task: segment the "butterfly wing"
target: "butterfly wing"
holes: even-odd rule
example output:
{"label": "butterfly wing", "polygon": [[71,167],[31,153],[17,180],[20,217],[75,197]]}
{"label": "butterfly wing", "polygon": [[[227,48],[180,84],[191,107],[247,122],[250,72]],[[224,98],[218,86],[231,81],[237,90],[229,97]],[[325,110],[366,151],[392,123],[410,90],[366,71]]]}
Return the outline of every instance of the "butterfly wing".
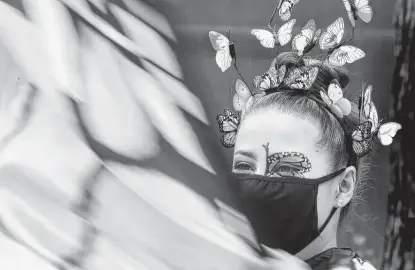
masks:
{"label": "butterfly wing", "polygon": [[251,34],[255,36],[260,42],[261,45],[266,48],[274,48],[275,46],[275,39],[274,34],[267,30],[259,29],[252,29],[251,32]]}
{"label": "butterfly wing", "polygon": [[292,43],[292,47],[294,51],[298,52],[300,56],[302,55],[304,50],[307,46],[307,45],[313,41],[313,39],[316,29],[316,25],[314,20],[310,19],[302,28],[301,33],[295,36]]}
{"label": "butterfly wing", "polygon": [[221,138],[221,143],[224,147],[229,148],[233,148],[235,144],[237,132],[235,131],[224,134]]}
{"label": "butterfly wing", "polygon": [[280,28],[278,31],[277,36],[278,41],[281,46],[284,46],[291,40],[292,36],[292,31],[293,27],[296,22],[296,19],[293,19],[286,23],[282,26]]}
{"label": "butterfly wing", "polygon": [[232,62],[232,58],[230,54],[229,48],[225,48],[222,50],[217,52],[216,55],[216,62],[222,71],[223,72],[224,72],[231,66]]}
{"label": "butterfly wing", "polygon": [[239,112],[243,110],[245,107],[246,103],[249,99],[251,97],[251,93],[249,89],[245,83],[241,80],[237,79],[235,84],[235,88],[236,92],[233,97],[233,106],[235,110]]}
{"label": "butterfly wing", "polygon": [[372,148],[372,144],[371,140],[367,140],[363,141],[354,141],[352,142],[352,146],[353,150],[358,157],[361,157],[365,155],[370,152]]}
{"label": "butterfly wing", "polygon": [[367,140],[371,137],[372,123],[373,122],[367,121],[360,124],[353,129],[352,136],[353,141],[357,141],[360,142],[366,140]]}
{"label": "butterfly wing", "polygon": [[294,68],[287,77],[284,82],[288,87],[296,89],[306,90],[310,89],[314,82],[317,76],[319,68],[318,67],[308,66],[304,66],[300,68]]}
{"label": "butterfly wing", "polygon": [[318,29],[314,35],[313,40],[314,43],[316,43],[319,39],[321,37],[321,33],[322,33],[321,29]]}
{"label": "butterfly wing", "polygon": [[355,4],[357,9],[358,16],[366,23],[368,23],[372,20],[373,14],[373,10],[371,6],[370,5],[368,0],[355,0]]}
{"label": "butterfly wing", "polygon": [[223,72],[227,70],[231,65],[232,61],[232,57],[230,54],[229,46],[230,44],[229,40],[223,35],[217,32],[213,31],[209,31],[209,37],[212,47],[217,51],[215,59],[217,64]]}
{"label": "butterfly wing", "polygon": [[330,84],[328,88],[328,96],[333,103],[337,103],[339,100],[343,98],[343,92],[337,80],[333,80]]}
{"label": "butterfly wing", "polygon": [[340,44],[344,34],[344,22],[342,17],[340,17],[330,25],[328,26],[327,31],[322,34],[320,38],[320,47],[322,50],[326,50],[331,48],[335,46],[336,45]]}
{"label": "butterfly wing", "polygon": [[286,66],[284,65],[282,66],[278,69],[277,77],[278,79],[278,85],[281,84],[281,83],[283,80],[285,76],[286,72]]}
{"label": "butterfly wing", "polygon": [[251,93],[248,87],[242,80],[238,79],[237,78],[235,85],[235,89],[237,94],[245,101],[246,101],[251,97]]}
{"label": "butterfly wing", "polygon": [[365,53],[360,49],[354,46],[348,45],[343,45],[332,53],[329,58],[329,63],[330,63],[337,66],[341,66],[347,63],[352,63],[364,57]]}
{"label": "butterfly wing", "polygon": [[[267,175],[270,176],[282,177],[286,176],[297,177],[302,177],[304,172],[310,171],[311,165],[307,157],[300,153],[276,153],[269,157],[268,158],[268,163],[269,165],[267,171]],[[281,166],[285,168],[289,167],[289,170],[281,170]]]}
{"label": "butterfly wing", "polygon": [[402,127],[399,123],[393,122],[387,122],[389,123],[382,124],[379,128],[377,136],[379,140],[382,144],[386,146],[391,144],[395,135],[396,135],[397,131],[401,129]]}
{"label": "butterfly wing", "polygon": [[215,31],[209,31],[209,38],[212,46],[216,51],[220,51],[225,49],[229,47],[229,40],[223,35]]}
{"label": "butterfly wing", "polygon": [[369,119],[370,122],[372,122],[372,127],[371,131],[373,132],[374,130],[378,128],[379,122],[377,110],[371,98],[372,89],[373,89],[372,85],[368,85],[366,88],[364,95],[364,99],[363,104],[364,108],[363,109],[364,116]]}
{"label": "butterfly wing", "polygon": [[330,107],[333,103],[328,96],[324,91],[320,90],[320,95],[325,104]]}
{"label": "butterfly wing", "polygon": [[343,0],[343,2],[347,12],[347,14],[351,23],[353,27],[355,27],[355,23],[354,14],[352,10],[351,6],[349,2],[349,0]]}
{"label": "butterfly wing", "polygon": [[224,109],[224,114],[218,114],[216,118],[219,126],[219,130],[224,133],[226,133],[236,131],[239,125],[239,118],[233,112],[228,109]]}
{"label": "butterfly wing", "polygon": [[281,0],[278,6],[279,14],[282,20],[286,21],[290,19],[291,15],[291,12],[294,6],[295,5],[300,1],[298,0]]}
{"label": "butterfly wing", "polygon": [[371,98],[371,94],[373,89],[373,86],[369,84],[370,85],[367,85],[365,90],[364,92],[363,109],[364,115],[365,117],[369,117],[369,115],[371,107],[372,102]]}

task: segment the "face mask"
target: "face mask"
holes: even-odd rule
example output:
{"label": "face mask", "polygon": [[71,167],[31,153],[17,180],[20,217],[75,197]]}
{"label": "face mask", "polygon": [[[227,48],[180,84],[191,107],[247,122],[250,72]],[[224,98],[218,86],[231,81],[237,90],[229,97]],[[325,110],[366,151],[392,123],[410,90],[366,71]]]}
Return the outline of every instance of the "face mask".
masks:
{"label": "face mask", "polygon": [[297,253],[318,237],[327,225],[334,214],[337,208],[333,208],[329,216],[321,227],[318,229],[317,204],[318,185],[328,181],[342,173],[346,169],[343,169],[329,175],[316,179],[311,179],[295,177],[273,177],[258,175],[233,173],[233,177],[236,193],[240,200],[245,214],[252,225],[254,231],[257,236],[260,243],[272,248],[278,249],[282,249],[289,253],[293,254]]}

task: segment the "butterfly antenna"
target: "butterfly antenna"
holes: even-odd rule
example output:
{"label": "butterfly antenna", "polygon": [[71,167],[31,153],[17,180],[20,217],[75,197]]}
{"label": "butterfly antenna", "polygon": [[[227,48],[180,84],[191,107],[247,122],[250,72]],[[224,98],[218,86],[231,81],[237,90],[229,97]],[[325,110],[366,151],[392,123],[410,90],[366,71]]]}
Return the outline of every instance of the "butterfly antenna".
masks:
{"label": "butterfly antenna", "polygon": [[279,5],[280,0],[277,0],[276,3],[275,7],[271,16],[269,23],[270,26],[275,16],[277,9],[278,11]]}

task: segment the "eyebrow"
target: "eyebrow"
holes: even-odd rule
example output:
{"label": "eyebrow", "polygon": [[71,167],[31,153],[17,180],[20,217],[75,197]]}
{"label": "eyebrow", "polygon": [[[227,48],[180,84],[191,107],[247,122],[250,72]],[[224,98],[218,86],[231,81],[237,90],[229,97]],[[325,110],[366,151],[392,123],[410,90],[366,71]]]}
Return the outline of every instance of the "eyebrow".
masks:
{"label": "eyebrow", "polygon": [[247,151],[239,151],[235,152],[235,155],[241,155],[245,156],[254,160],[257,160],[257,155],[255,153]]}

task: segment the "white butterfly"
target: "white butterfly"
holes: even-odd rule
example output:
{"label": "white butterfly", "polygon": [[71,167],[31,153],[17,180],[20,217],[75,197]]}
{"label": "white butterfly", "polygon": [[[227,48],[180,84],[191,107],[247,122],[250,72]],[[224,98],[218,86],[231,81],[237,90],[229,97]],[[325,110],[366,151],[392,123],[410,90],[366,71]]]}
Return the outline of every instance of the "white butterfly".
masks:
{"label": "white butterfly", "polygon": [[364,116],[369,119],[372,124],[372,132],[377,133],[377,137],[381,143],[381,144],[386,146],[391,144],[395,135],[396,135],[397,131],[403,127],[398,123],[394,122],[390,122],[382,124],[380,124],[377,111],[375,106],[371,98],[371,93],[373,89],[372,85],[368,85],[365,90],[363,104],[363,108]]}
{"label": "white butterfly", "polygon": [[251,32],[260,42],[263,47],[268,48],[273,48],[276,46],[284,46],[291,40],[292,36],[292,30],[294,25],[296,21],[297,20],[293,19],[281,26],[277,33],[275,32],[275,28],[272,32],[267,30],[259,29],[252,29]]}
{"label": "white butterfly", "polygon": [[346,9],[348,16],[353,27],[355,27],[355,21],[357,21],[359,17],[366,23],[369,23],[372,19],[373,15],[373,11],[372,8],[369,3],[369,0],[343,0],[344,5]]}
{"label": "white butterfly", "polygon": [[297,35],[293,38],[292,47],[293,51],[297,52],[299,56],[301,56],[306,53],[307,53],[313,49],[317,42],[320,37],[321,31],[320,29],[316,31],[316,25],[314,20],[310,19],[301,29],[301,33]]}
{"label": "white butterfly", "polygon": [[343,45],[333,51],[328,60],[331,64],[338,66],[342,66],[347,63],[352,63],[364,57],[365,53],[360,49],[354,46],[348,45]]}
{"label": "white butterfly", "polygon": [[221,34],[217,32],[213,31],[209,31],[209,37],[213,48],[217,51],[216,56],[216,62],[222,71],[223,72],[225,71],[231,66],[232,62],[235,58],[235,54],[234,43],[230,42],[228,38]]}
{"label": "white butterfly", "polygon": [[320,40],[319,43],[321,49],[323,50],[327,50],[336,46],[340,44],[343,38],[344,32],[344,21],[342,17],[340,17],[337,19],[331,24],[327,27],[327,31],[321,34]]}
{"label": "white butterfly", "polygon": [[291,16],[291,12],[293,9],[294,5],[295,5],[300,1],[298,0],[280,0],[278,6],[279,15],[281,19],[285,21],[289,20]]}
{"label": "white butterfly", "polygon": [[240,112],[244,111],[247,106],[248,104],[249,106],[252,100],[252,95],[248,87],[242,80],[238,79],[237,79],[235,84],[235,88],[236,92],[233,97],[233,106],[235,110],[235,111]]}
{"label": "white butterfly", "polygon": [[327,94],[322,90],[321,89],[320,94],[323,100],[334,114],[338,117],[341,118],[350,114],[351,110],[351,105],[350,101],[343,97],[343,91],[338,81],[337,80],[333,80],[330,84],[328,88]]}
{"label": "white butterfly", "polygon": [[364,57],[365,53],[360,49],[354,46],[350,45],[343,45],[350,41],[342,41],[344,33],[344,22],[342,17],[340,17],[334,22],[328,26],[327,31],[322,34],[320,38],[320,48],[323,50],[328,50],[328,62],[334,65],[338,66],[342,66],[347,63],[352,63]]}

